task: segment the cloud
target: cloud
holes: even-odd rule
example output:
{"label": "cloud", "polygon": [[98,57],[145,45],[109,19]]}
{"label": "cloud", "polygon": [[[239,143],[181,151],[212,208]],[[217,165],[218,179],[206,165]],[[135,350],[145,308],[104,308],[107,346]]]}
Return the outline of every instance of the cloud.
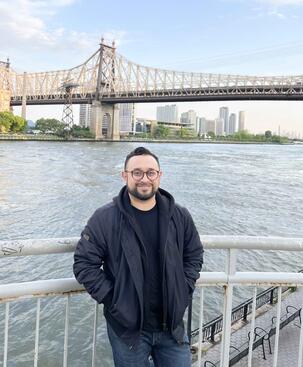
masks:
{"label": "cloud", "polygon": [[269,11],[268,14],[270,16],[276,17],[280,19],[286,19],[286,17],[283,13],[276,11]]}
{"label": "cloud", "polygon": [[294,55],[298,56],[303,54],[303,42],[293,42],[293,43],[270,45],[266,47],[255,49],[248,49],[237,52],[233,51],[222,54],[213,55],[208,57],[190,58],[179,59],[177,62],[166,64],[158,65],[159,68],[163,68],[194,71],[193,68],[199,72],[205,67],[213,69],[220,68],[226,69],[226,67],[232,67],[243,64],[248,64],[252,62],[256,65],[259,60],[267,62],[271,60],[283,57],[285,55],[289,56]]}
{"label": "cloud", "polygon": [[259,3],[267,4],[275,6],[280,6],[297,5],[303,5],[303,0],[258,0]]}
{"label": "cloud", "polygon": [[[72,29],[69,29],[65,26],[53,26],[56,14],[64,7],[72,6],[77,0],[12,0],[9,2],[0,0],[0,32],[1,36],[0,41],[1,59],[6,52],[13,59],[20,59],[22,54],[27,55],[39,54],[43,55],[47,66],[47,60],[52,57],[63,61],[69,59],[71,55],[76,55],[74,62],[84,61],[98,46],[102,32],[99,30],[90,33]],[[118,30],[104,31],[104,37],[111,41],[115,40],[117,45],[121,44],[125,36],[126,32]],[[42,63],[42,59],[40,56],[40,63]],[[37,67],[41,70],[41,65]]]}

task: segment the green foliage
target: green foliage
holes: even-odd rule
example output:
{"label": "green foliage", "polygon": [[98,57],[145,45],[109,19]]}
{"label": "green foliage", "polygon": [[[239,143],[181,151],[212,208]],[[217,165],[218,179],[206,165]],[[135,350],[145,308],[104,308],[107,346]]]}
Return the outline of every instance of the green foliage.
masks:
{"label": "green foliage", "polygon": [[156,138],[166,138],[169,134],[170,130],[169,127],[168,127],[161,125],[157,125],[154,130],[153,135]]}
{"label": "green foliage", "polygon": [[5,111],[7,112],[0,112],[0,132],[4,133],[11,132],[13,133],[22,132],[26,129],[26,120],[19,116],[15,116],[12,112]]}
{"label": "green foliage", "polygon": [[88,127],[83,127],[75,125],[74,124],[70,132],[70,135],[77,138],[94,138],[94,136],[90,131]]}
{"label": "green foliage", "polygon": [[[240,141],[261,142],[285,143],[289,142],[288,138],[275,135],[272,135],[272,133],[270,130],[266,130],[264,134],[255,134],[257,135],[251,134],[245,130],[237,132],[235,134],[227,136],[219,140]],[[220,138],[222,137],[216,137],[218,138],[216,139]]]}
{"label": "green foliage", "polygon": [[289,141],[290,140],[286,137],[282,137],[277,135],[273,135],[271,139],[272,142],[279,143],[288,143]]}
{"label": "green foliage", "polygon": [[179,130],[179,135],[181,139],[193,138],[192,137],[192,132],[187,128],[181,127],[180,132]]}
{"label": "green foliage", "polygon": [[212,139],[216,138],[215,137],[215,133],[212,131],[210,131],[206,134]]}
{"label": "green foliage", "polygon": [[87,138],[91,139],[95,137],[89,130],[89,128],[85,128],[74,124],[70,130],[64,123],[56,119],[50,118],[41,118],[36,121],[36,129],[41,131],[41,133],[46,134],[53,134],[57,136],[62,137],[66,139],[75,138]]}
{"label": "green foliage", "polygon": [[252,140],[253,136],[254,135],[250,134],[247,130],[243,130],[239,131],[232,135],[231,136],[234,140],[245,141],[247,141]]}
{"label": "green foliage", "polygon": [[272,137],[272,132],[269,130],[265,131],[265,135],[264,133],[266,139],[271,139]]}
{"label": "green foliage", "polygon": [[12,125],[11,126],[11,131],[14,132],[24,132],[26,128],[26,120],[23,118],[19,116],[14,116],[14,121]]}
{"label": "green foliage", "polygon": [[58,120],[53,118],[41,118],[36,121],[36,129],[41,131],[43,133],[51,133],[56,135],[61,136],[65,135],[65,124],[64,124]]}

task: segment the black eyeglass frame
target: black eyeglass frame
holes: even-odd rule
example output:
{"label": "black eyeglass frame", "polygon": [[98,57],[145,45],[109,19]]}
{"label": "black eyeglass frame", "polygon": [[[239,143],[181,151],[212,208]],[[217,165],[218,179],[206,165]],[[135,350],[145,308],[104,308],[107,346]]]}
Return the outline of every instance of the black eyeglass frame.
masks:
{"label": "black eyeglass frame", "polygon": [[[131,171],[126,170],[123,172],[130,173],[131,173],[132,177],[135,181],[139,181],[143,179],[145,174],[148,179],[152,182],[156,180],[159,176],[161,171],[153,169],[146,170],[148,171],[143,171],[139,169],[135,169]],[[156,177],[152,179],[148,176],[148,172],[152,172],[150,171],[158,173],[157,174]],[[140,178],[136,178],[133,173],[134,171],[141,172],[141,174],[142,174]]]}

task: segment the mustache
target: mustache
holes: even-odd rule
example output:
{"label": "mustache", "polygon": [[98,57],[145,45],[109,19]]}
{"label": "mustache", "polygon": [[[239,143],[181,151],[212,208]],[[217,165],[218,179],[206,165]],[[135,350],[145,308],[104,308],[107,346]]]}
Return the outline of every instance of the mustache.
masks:
{"label": "mustache", "polygon": [[151,187],[154,186],[150,183],[137,183],[136,186],[139,187]]}

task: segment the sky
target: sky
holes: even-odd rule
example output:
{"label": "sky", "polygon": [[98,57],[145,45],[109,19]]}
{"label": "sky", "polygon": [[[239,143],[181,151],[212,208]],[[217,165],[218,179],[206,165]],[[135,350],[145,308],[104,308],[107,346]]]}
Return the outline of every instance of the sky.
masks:
{"label": "sky", "polygon": [[[109,42],[116,41],[117,52],[133,62],[147,66],[193,72],[253,75],[303,75],[303,0],[189,0],[185,2],[154,0],[150,2],[117,0],[113,2],[98,0],[16,0],[0,1],[0,61],[9,57],[12,68],[17,71],[46,71],[70,68],[81,64],[93,54],[98,48],[102,36]],[[236,102],[199,102],[178,104],[180,113],[194,108],[200,117],[217,118],[220,105],[228,106],[231,112],[246,111],[246,127],[253,132],[260,132],[269,129],[277,131],[279,126],[282,131],[296,131],[303,134],[303,101],[281,102]],[[62,117],[62,106],[53,106],[39,107],[28,107],[27,118],[34,120],[40,117]],[[136,104],[137,117],[156,118],[156,104]],[[75,105],[74,114],[77,120],[79,107]],[[20,114],[20,108],[15,108],[15,113]]]}

